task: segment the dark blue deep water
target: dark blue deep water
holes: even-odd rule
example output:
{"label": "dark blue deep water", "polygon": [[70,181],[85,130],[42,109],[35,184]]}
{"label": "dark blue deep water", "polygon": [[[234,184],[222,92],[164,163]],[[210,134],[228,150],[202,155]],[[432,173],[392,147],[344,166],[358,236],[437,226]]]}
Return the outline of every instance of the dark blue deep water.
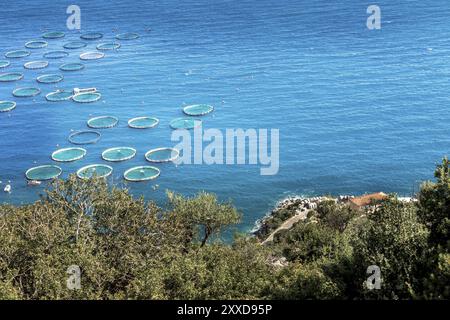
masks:
{"label": "dark blue deep water", "polygon": [[[142,1],[96,1],[1,0],[0,53],[23,48],[26,41],[39,38],[44,30],[66,32],[65,39],[49,40],[49,48],[35,49],[30,57],[14,60],[10,66],[0,72],[19,71],[25,74],[24,79],[14,83],[0,83],[0,100],[15,100],[18,106],[14,111],[0,114],[0,181],[12,180],[12,194],[0,193],[0,202],[23,203],[35,200],[44,187],[27,187],[23,173],[32,166],[51,163],[50,154],[58,147],[70,146],[67,138],[71,130],[85,129],[89,116],[112,115],[120,119],[118,127],[103,131],[101,142],[86,147],[89,153],[83,161],[62,165],[64,176],[89,163],[103,163],[99,154],[108,147],[129,146],[137,149],[138,155],[132,160],[114,166],[114,181],[119,182],[124,171],[133,166],[146,164],[143,155],[149,149],[171,145],[169,121],[182,115],[181,109],[184,104],[207,103],[215,106],[214,113],[204,118],[204,128],[280,128],[280,172],[273,176],[260,176],[258,166],[191,166],[159,165],[162,175],[152,183],[128,184],[133,192],[158,201],[164,201],[166,188],[190,195],[202,189],[217,193],[221,199],[231,198],[243,213],[242,231],[252,229],[255,220],[263,216],[277,200],[291,194],[338,194],[383,191],[407,195],[416,190],[420,180],[432,179],[433,167],[450,149],[450,7],[448,0],[415,1],[411,0],[377,1],[382,11],[382,30],[371,31],[366,28],[366,9],[373,2],[358,0],[324,1],[245,0],[227,1],[188,0]],[[81,32],[94,31],[105,33],[104,39],[89,42],[88,48],[70,51],[69,56],[61,60],[50,60],[50,67],[42,70],[24,70],[23,62],[42,59],[44,51],[61,50],[64,43],[79,39],[80,32],[66,30],[66,7],[75,3],[81,7]],[[88,61],[83,71],[64,73],[65,80],[57,85],[38,84],[35,79],[40,74],[58,72],[58,66],[64,62],[79,62],[79,53],[94,49],[97,43],[114,39],[115,32],[138,32],[141,38],[125,42],[117,52],[106,52],[106,57],[98,61]],[[90,104],[78,104],[74,102],[52,103],[46,101],[43,95],[55,89],[96,86],[102,92],[102,101]],[[128,129],[127,119],[142,115],[155,116],[161,121],[158,127],[144,131]],[[40,86],[42,94],[34,98],[13,98],[11,92],[16,86]],[[160,189],[154,191],[152,187],[157,183]]]}

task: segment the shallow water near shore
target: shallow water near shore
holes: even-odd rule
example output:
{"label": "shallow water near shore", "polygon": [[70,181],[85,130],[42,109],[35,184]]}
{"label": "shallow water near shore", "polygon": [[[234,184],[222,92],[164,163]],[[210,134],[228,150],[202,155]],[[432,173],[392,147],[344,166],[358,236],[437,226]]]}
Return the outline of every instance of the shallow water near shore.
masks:
{"label": "shallow water near shore", "polygon": [[[201,190],[216,192],[222,200],[232,199],[243,214],[242,231],[247,231],[279,200],[289,195],[354,194],[382,191],[409,195],[418,189],[419,181],[433,178],[434,166],[450,149],[450,89],[450,8],[447,0],[422,1],[377,1],[382,10],[382,30],[370,32],[366,27],[367,1],[266,1],[137,1],[129,2],[77,0],[82,12],[82,32],[65,30],[67,2],[4,0],[2,8],[2,27],[0,31],[1,60],[8,60],[12,63],[0,72],[21,72],[25,78],[16,82],[0,83],[0,100],[17,101],[17,107],[13,111],[0,114],[0,189],[11,179],[12,194],[0,193],[0,202],[25,203],[36,200],[45,186],[27,187],[24,174],[30,167],[52,163],[50,156],[54,150],[73,146],[67,140],[72,130],[87,130],[86,121],[93,117],[109,115],[119,118],[118,126],[101,130],[102,136],[98,143],[86,146],[87,154],[81,161],[61,164],[64,177],[84,166],[95,163],[108,164],[100,158],[103,151],[113,147],[132,147],[138,151],[133,159],[115,164],[111,181],[131,187],[132,193],[164,203],[166,188],[189,195]],[[124,183],[122,176],[131,167],[149,165],[143,154],[152,149],[172,146],[170,121],[185,116],[181,108],[193,104],[214,105],[214,112],[203,117],[203,128],[280,128],[280,170],[276,176],[261,176],[259,166],[192,165],[177,166],[167,163],[156,164],[162,174],[155,180],[142,183]],[[71,101],[47,102],[44,94],[60,89],[96,87],[102,94],[101,100],[93,103],[79,104]],[[59,65],[78,62],[80,53],[94,51],[98,44],[113,41],[121,42],[120,49],[106,51],[103,59],[81,62],[86,66],[82,71],[60,72]],[[49,39],[47,48],[29,49],[32,55],[19,59],[5,59],[3,53],[24,48],[26,42],[39,39],[44,30],[66,32],[65,38]],[[42,70],[25,70],[24,63],[43,59],[44,52],[69,51],[69,56],[59,59],[49,59],[49,66]],[[156,117],[161,121],[155,128],[141,130],[128,128],[127,120],[142,116]],[[100,32],[105,35],[100,40],[83,40],[88,46],[78,49],[63,49],[64,44],[80,40],[79,35],[88,32]],[[11,91],[19,87],[39,87],[42,94],[29,98],[14,98]],[[44,74],[62,74],[65,80],[54,84],[36,83],[36,77]],[[115,41],[115,34],[137,32],[139,39]]]}

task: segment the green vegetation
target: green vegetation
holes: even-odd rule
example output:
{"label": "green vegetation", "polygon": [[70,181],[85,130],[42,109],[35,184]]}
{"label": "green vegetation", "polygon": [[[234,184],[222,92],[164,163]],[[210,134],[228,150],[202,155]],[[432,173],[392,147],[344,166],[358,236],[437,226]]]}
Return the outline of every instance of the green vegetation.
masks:
{"label": "green vegetation", "polygon": [[[450,175],[449,161],[445,158],[436,170],[436,182],[423,183],[417,203],[400,202],[393,196],[370,212],[357,212],[333,202],[323,202],[303,221],[298,222],[290,229],[277,233],[272,244],[263,247],[257,238],[239,235],[230,243],[221,242],[221,234],[239,222],[240,215],[230,202],[220,202],[213,194],[201,193],[191,198],[168,192],[168,204],[162,207],[130,195],[127,190],[109,187],[101,180],[86,181],[71,177],[67,181],[58,180],[54,182],[41,200],[33,204],[21,206],[0,205],[0,299],[450,299],[450,255],[449,251]],[[381,271],[381,289],[369,290],[365,282],[370,275],[365,272],[370,265],[377,265]],[[81,289],[71,290],[67,288],[67,268],[77,264],[81,270]],[[289,218],[291,211],[287,210],[283,213]]]}

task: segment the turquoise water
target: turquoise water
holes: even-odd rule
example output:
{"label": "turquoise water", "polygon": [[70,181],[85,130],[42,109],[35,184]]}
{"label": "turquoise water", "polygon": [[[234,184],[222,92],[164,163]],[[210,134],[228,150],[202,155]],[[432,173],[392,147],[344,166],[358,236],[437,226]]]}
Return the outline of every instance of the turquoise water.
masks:
{"label": "turquoise water", "polygon": [[[27,188],[23,173],[30,167],[52,163],[50,156],[55,149],[72,146],[67,139],[72,130],[87,130],[86,122],[90,117],[108,115],[120,118],[115,128],[101,130],[102,135],[99,143],[85,146],[88,155],[80,161],[60,164],[65,176],[88,164],[104,162],[100,153],[110,147],[127,146],[137,149],[136,158],[112,165],[114,182],[123,183],[123,172],[131,167],[146,165],[144,154],[151,149],[171,146],[169,121],[183,116],[182,107],[193,104],[209,104],[214,106],[214,112],[202,118],[204,128],[280,128],[280,172],[274,176],[260,176],[258,166],[178,166],[166,163],[157,165],[162,175],[149,183],[127,183],[135,194],[143,194],[149,199],[164,201],[165,188],[191,195],[202,188],[217,193],[221,199],[232,198],[243,214],[242,231],[251,229],[255,220],[263,216],[276,201],[290,194],[359,193],[375,191],[396,192],[407,196],[416,189],[419,181],[432,178],[433,166],[450,149],[450,86],[450,8],[448,0],[420,1],[376,1],[382,11],[382,30],[370,32],[366,27],[368,1],[259,1],[255,0],[223,1],[77,1],[82,13],[81,32],[66,30],[66,4],[47,0],[25,1],[3,0],[2,5],[2,27],[0,31],[0,49],[2,53],[23,48],[26,42],[37,39],[46,31],[65,31],[65,38],[47,39],[48,48],[29,49],[31,56],[10,60],[11,64],[0,72],[24,72],[24,79],[14,82],[0,83],[0,100],[17,101],[17,108],[10,112],[0,114],[0,181],[12,180],[12,194],[0,193],[0,202],[24,203],[35,200],[44,186]],[[95,87],[103,94],[101,100],[93,103],[47,102],[44,95],[58,88],[69,89]],[[60,64],[80,62],[79,53],[94,51],[99,43],[118,41],[122,46],[117,51],[104,51],[105,57],[99,60],[82,62],[86,67],[81,71],[65,72],[59,70]],[[49,66],[42,70],[27,70],[22,67],[25,62],[42,60],[46,51],[69,51],[69,56],[59,59],[49,59]],[[142,130],[127,127],[128,119],[141,116],[157,117],[161,122],[155,128]],[[88,44],[85,48],[63,49],[64,44],[79,40],[80,33],[101,32],[105,36],[98,40],[82,40]],[[15,98],[10,94],[16,87],[40,87],[42,94],[31,98]],[[64,81],[54,84],[38,84],[35,79],[41,74],[63,74]],[[115,40],[115,34],[135,31],[141,37],[133,40]]]}

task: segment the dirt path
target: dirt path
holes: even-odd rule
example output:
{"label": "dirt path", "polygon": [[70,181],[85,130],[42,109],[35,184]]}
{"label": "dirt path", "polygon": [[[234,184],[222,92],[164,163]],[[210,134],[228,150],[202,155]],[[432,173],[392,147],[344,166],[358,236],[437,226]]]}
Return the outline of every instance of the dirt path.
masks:
{"label": "dirt path", "polygon": [[289,230],[296,223],[301,220],[302,220],[306,219],[307,215],[310,210],[311,209],[305,209],[307,210],[297,215],[292,216],[292,217],[287,220],[280,226],[269,235],[261,244],[265,244],[273,241],[274,235],[278,232],[282,230]]}

